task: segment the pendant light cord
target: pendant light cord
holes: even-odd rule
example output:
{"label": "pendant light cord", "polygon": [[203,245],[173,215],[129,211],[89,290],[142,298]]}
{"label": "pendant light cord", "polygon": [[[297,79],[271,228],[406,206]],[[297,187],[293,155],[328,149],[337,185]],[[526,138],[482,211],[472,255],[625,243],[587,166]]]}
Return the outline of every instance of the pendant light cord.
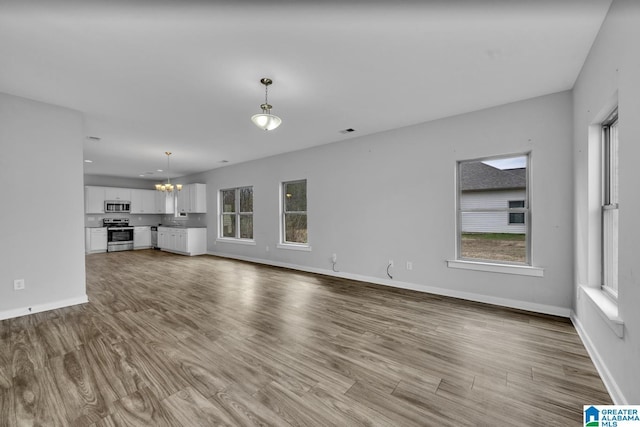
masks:
{"label": "pendant light cord", "polygon": [[164,154],[167,154],[167,184],[170,185],[170,158],[171,152],[167,152]]}

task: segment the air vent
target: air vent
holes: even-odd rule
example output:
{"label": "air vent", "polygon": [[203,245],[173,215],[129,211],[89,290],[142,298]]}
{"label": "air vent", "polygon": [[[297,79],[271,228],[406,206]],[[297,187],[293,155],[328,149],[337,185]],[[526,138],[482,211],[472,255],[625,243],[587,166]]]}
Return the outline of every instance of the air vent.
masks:
{"label": "air vent", "polygon": [[351,133],[356,131],[354,130],[356,129],[350,128],[346,128],[348,129],[341,130],[340,133],[345,134]]}
{"label": "air vent", "polygon": [[229,161],[227,160],[222,160],[218,163],[229,163]]}
{"label": "air vent", "polygon": [[101,141],[101,138],[96,136],[87,136],[87,140],[88,140],[92,141],[97,142]]}

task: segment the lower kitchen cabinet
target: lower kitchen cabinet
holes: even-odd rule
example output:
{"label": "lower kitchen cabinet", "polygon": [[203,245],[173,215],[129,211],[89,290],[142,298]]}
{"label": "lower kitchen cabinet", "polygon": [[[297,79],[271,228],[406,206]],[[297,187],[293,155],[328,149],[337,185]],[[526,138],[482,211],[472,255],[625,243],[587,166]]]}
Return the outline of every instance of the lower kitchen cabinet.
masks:
{"label": "lower kitchen cabinet", "polygon": [[107,228],[103,227],[97,228],[85,228],[85,253],[92,253],[107,252]]}
{"label": "lower kitchen cabinet", "polygon": [[158,227],[158,247],[162,250],[191,256],[205,254],[206,252],[206,228],[192,228],[170,227]]}
{"label": "lower kitchen cabinet", "polygon": [[151,247],[151,230],[150,226],[134,226],[134,249],[147,249]]}

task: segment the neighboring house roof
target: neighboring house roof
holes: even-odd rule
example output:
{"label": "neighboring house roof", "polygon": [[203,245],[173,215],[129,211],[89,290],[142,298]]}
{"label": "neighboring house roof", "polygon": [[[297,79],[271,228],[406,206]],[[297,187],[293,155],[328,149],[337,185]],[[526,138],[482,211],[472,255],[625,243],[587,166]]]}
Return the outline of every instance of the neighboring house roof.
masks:
{"label": "neighboring house roof", "polygon": [[474,191],[497,190],[526,188],[526,168],[510,169],[502,170],[478,161],[472,162],[461,163],[460,167],[461,177],[461,191]]}

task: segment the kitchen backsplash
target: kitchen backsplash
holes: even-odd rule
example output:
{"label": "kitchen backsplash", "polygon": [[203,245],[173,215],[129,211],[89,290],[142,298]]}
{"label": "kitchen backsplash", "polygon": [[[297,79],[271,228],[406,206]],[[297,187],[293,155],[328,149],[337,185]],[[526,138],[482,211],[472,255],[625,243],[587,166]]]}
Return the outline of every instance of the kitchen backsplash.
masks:
{"label": "kitchen backsplash", "polygon": [[129,218],[129,224],[133,226],[142,225],[156,226],[160,224],[165,225],[179,225],[199,227],[207,225],[206,218],[206,214],[192,214],[185,217],[179,217],[177,218],[172,215],[145,215],[121,213],[119,214],[85,214],[85,227],[102,227],[104,218]]}
{"label": "kitchen backsplash", "polygon": [[172,215],[163,215],[161,221],[163,225],[182,225],[190,227],[203,227],[207,226],[207,214],[201,213],[196,213],[192,214],[189,214],[185,217],[175,217]]}

